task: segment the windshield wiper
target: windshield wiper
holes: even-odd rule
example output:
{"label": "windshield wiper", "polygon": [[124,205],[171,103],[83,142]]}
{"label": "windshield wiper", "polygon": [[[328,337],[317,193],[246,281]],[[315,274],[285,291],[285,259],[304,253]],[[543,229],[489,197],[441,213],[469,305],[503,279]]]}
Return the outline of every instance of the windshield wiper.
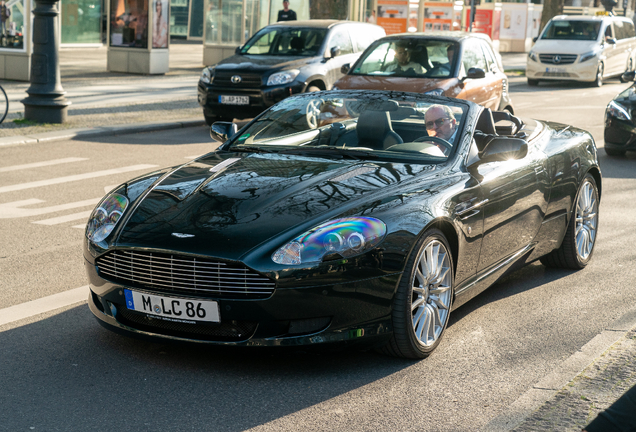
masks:
{"label": "windshield wiper", "polygon": [[378,154],[371,151],[356,150],[330,146],[328,147],[297,147],[297,148],[281,150],[280,153],[290,154],[291,153],[308,153],[306,154],[319,153],[321,154],[328,153],[336,154],[343,157],[347,157],[355,160],[370,159],[377,159],[379,158]]}
{"label": "windshield wiper", "polygon": [[230,147],[227,151],[244,152],[265,153],[277,153],[277,151],[258,146],[239,146],[235,147]]}

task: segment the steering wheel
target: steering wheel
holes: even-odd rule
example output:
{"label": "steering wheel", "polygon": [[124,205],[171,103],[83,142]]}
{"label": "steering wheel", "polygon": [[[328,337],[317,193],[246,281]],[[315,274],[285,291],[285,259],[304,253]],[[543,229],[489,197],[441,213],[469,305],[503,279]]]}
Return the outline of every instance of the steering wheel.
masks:
{"label": "steering wheel", "polygon": [[316,129],[318,126],[320,111],[321,106],[324,102],[323,99],[317,98],[318,99],[313,99],[307,104],[306,109],[306,117],[308,125],[312,129]]}
{"label": "steering wheel", "polygon": [[450,151],[453,147],[452,144],[445,140],[441,138],[432,136],[424,136],[414,140],[413,142],[425,142],[430,141],[434,143],[439,144],[443,146]]}

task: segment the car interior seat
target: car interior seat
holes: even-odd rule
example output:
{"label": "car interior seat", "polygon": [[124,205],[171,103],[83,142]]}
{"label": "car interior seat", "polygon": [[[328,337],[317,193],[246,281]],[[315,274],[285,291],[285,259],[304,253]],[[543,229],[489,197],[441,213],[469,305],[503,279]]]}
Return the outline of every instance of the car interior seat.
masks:
{"label": "car interior seat", "polygon": [[403,143],[402,138],[392,129],[389,113],[388,111],[373,111],[369,110],[361,113],[358,119],[357,128],[358,146],[363,147],[367,147],[378,150],[382,150],[393,145]]}
{"label": "car interior seat", "polygon": [[295,51],[300,52],[304,49],[304,39],[300,37],[296,36],[291,39],[290,44],[290,48]]}
{"label": "car interior seat", "polygon": [[433,67],[433,66],[429,59],[427,48],[424,46],[418,46],[411,50],[411,61],[421,64],[426,71],[430,71]]}
{"label": "car interior seat", "polygon": [[484,108],[481,113],[478,119],[475,129],[476,132],[474,136],[477,146],[479,151],[482,151],[490,141],[492,138],[498,135],[496,130],[495,123],[492,112],[489,108]]}

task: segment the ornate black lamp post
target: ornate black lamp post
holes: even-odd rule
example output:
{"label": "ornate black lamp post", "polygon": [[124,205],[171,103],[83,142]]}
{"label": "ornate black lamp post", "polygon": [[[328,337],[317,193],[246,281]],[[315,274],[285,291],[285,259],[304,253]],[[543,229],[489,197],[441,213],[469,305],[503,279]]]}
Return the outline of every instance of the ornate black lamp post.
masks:
{"label": "ornate black lamp post", "polygon": [[33,52],[31,58],[31,67],[30,86],[27,92],[29,96],[22,101],[25,107],[25,119],[43,123],[64,123],[67,119],[67,113],[68,107],[71,103],[64,98],[65,92],[61,84],[59,64],[59,33],[57,16],[59,15],[56,4],[60,0],[35,0],[33,28]]}

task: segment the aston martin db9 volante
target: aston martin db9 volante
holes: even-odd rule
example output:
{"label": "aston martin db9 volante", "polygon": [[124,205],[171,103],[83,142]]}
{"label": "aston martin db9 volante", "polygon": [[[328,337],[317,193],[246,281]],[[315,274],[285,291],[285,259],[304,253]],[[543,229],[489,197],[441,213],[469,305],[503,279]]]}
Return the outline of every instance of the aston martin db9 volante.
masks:
{"label": "aston martin db9 volante", "polygon": [[438,346],[452,311],[487,288],[505,273],[537,259],[548,266],[583,269],[592,257],[597,234],[601,179],[594,140],[588,132],[561,124],[520,119],[506,112],[495,112],[468,101],[410,93],[353,90],[307,93],[280,101],[238,131],[234,123],[214,123],[211,135],[224,142],[217,150],[186,163],[138,177],[112,190],[98,205],[89,219],[84,246],[85,265],[90,283],[89,308],[105,327],[127,334],[190,342],[250,346],[280,346],[363,343],[393,356],[424,358]]}

